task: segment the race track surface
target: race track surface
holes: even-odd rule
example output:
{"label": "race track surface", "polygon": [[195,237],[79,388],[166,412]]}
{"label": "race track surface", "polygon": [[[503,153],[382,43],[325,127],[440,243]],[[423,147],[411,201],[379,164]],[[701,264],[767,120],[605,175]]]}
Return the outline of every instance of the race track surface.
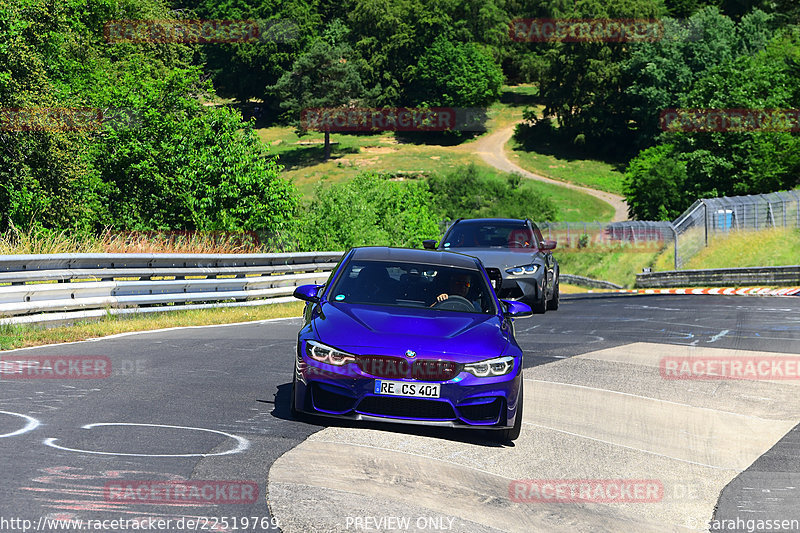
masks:
{"label": "race track surface", "polygon": [[[664,374],[664,361],[691,357],[768,359],[779,366],[800,353],[800,299],[711,296],[563,296],[561,310],[517,321],[517,336],[525,351],[525,426],[515,445],[498,445],[485,432],[377,424],[294,421],[288,412],[294,346],[299,319],[132,334],[86,342],[0,353],[3,361],[80,356],[109,362],[111,372],[95,379],[15,379],[6,372],[0,375],[0,450],[5,461],[0,489],[0,531],[87,530],[87,520],[106,520],[104,531],[130,531],[133,519],[146,530],[282,531],[698,531],[716,525],[715,531],[748,531],[747,520],[799,520],[800,380],[673,379]],[[610,487],[611,482],[659,488],[655,497],[620,501],[532,501],[533,489],[550,479]],[[216,489],[192,500],[185,496],[144,501],[130,487],[165,486],[165,482],[202,489],[214,481]],[[49,520],[84,520],[71,528]]]}

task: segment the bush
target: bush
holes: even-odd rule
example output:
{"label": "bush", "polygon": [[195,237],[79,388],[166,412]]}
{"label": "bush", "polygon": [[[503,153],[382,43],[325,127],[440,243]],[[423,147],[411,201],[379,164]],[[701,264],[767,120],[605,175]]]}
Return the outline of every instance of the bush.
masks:
{"label": "bush", "polygon": [[437,238],[439,234],[438,223],[439,218],[430,208],[430,194],[426,183],[422,181],[395,181],[375,173],[363,173],[348,181],[329,185],[319,184],[315,190],[314,199],[298,220],[297,239],[298,247],[302,250],[345,250],[351,247],[367,245],[386,246],[419,247],[424,239]]}
{"label": "bush", "polygon": [[430,177],[428,181],[435,208],[445,219],[494,217],[513,218],[530,218],[534,220],[556,220],[559,212],[551,199],[540,195],[527,186],[519,175],[513,174],[504,179],[495,175],[481,172],[475,165],[471,164],[457,169],[447,175]]}

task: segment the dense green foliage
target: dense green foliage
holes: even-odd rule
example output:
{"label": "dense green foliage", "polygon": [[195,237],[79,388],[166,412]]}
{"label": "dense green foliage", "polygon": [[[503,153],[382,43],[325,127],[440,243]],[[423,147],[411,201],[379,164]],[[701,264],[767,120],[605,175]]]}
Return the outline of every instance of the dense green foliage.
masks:
{"label": "dense green foliage", "polygon": [[512,176],[507,179],[481,173],[473,164],[440,176],[434,175],[425,180],[406,180],[370,173],[362,173],[350,181],[318,186],[311,203],[302,214],[295,238],[300,249],[341,250],[360,245],[385,245],[419,247],[423,239],[438,239],[440,235],[440,221],[460,218],[498,217],[527,218],[538,220],[551,220],[557,217],[557,210],[550,200],[534,194],[518,176]]}
{"label": "dense green foliage", "polygon": [[438,217],[430,206],[430,194],[424,181],[392,181],[373,173],[362,173],[350,181],[328,185],[320,184],[315,192],[314,198],[303,216],[298,240],[301,249],[345,250],[352,246],[365,245],[389,245],[419,247],[422,239],[435,238],[438,234]]}
{"label": "dense green foliage", "polygon": [[471,43],[453,43],[440,36],[422,56],[413,72],[410,92],[412,101],[416,104],[431,106],[460,107],[476,107],[488,105],[499,98],[503,77],[502,71],[490,55]]}
{"label": "dense green foliage", "polygon": [[[645,150],[631,162],[626,175],[629,201],[633,215],[642,219],[672,219],[698,198],[763,193],[794,188],[800,184],[800,138],[795,131],[708,131],[704,132],[665,132],[660,137],[662,144],[655,149]],[[693,109],[741,109],[774,110],[797,109],[800,102],[800,68],[797,61],[800,56],[800,31],[796,29],[776,35],[767,45],[765,49],[753,54],[731,55],[724,61],[705,70],[681,98],[681,107]]]}
{"label": "dense green foliage", "polygon": [[[234,106],[220,105],[219,95],[268,110],[265,118],[299,124],[301,110],[311,107],[396,106],[487,107],[498,100],[503,82],[536,81],[543,114],[529,109],[517,134],[524,147],[536,138],[627,167],[625,186],[632,217],[671,219],[699,197],[759,193],[796,187],[800,181],[800,143],[797,131],[663,132],[659,118],[667,108],[800,109],[800,4],[793,0],[258,0],[8,0],[0,6],[0,106],[5,126],[0,129],[0,231],[10,226],[96,231],[102,228],[240,230],[298,235],[298,246],[324,248],[364,242],[414,244],[443,218],[498,215],[557,219],[553,202],[537,197],[520,179],[499,180],[483,175],[474,167],[424,181],[398,182],[368,174],[349,184],[320,186],[308,209],[302,208],[293,186],[281,177],[281,168]],[[509,37],[510,20],[535,17],[659,19],[665,33],[656,42],[517,42]],[[154,39],[148,42],[113,43],[104,38],[104,25],[112,20],[199,19],[257,20],[262,35],[257,41],[201,44]],[[132,118],[75,129],[54,127],[25,132],[7,125],[15,108],[91,108]],[[413,142],[429,142],[433,137],[422,134]],[[353,208],[364,216],[345,215]]]}
{"label": "dense green foliage", "polygon": [[475,165],[470,165],[441,176],[432,176],[429,180],[433,203],[445,219],[452,220],[460,217],[469,218],[494,217],[529,218],[536,220],[557,220],[557,209],[550,200],[534,193],[519,175],[512,175],[506,180],[483,173]]}
{"label": "dense green foliage", "polygon": [[[631,217],[642,219],[667,219],[675,217],[698,198],[725,195],[743,195],[789,189],[799,184],[798,131],[744,131],[690,132],[664,131],[661,116],[667,109],[796,109],[800,107],[797,25],[798,7],[790,2],[667,0],[663,3],[653,0],[582,0],[569,7],[554,0],[548,3],[551,14],[581,17],[659,18],[663,29],[662,38],[638,43],[588,42],[530,43],[545,49],[546,66],[538,75],[543,114],[529,110],[524,114],[529,123],[518,126],[517,138],[524,146],[541,144],[542,140],[618,164],[628,162],[626,191]],[[662,15],[689,17],[680,20]]]}
{"label": "dense green foliage", "polygon": [[0,107],[34,109],[75,107],[124,111],[123,120],[87,123],[76,130],[47,125],[36,131],[17,131],[9,127],[0,132],[0,230],[11,224],[24,229],[33,226],[95,230],[105,227],[142,230],[161,229],[242,230],[274,231],[294,214],[298,200],[290,185],[279,176],[279,167],[237,112],[202,105],[202,98],[214,97],[212,88],[192,61],[194,49],[190,45],[173,43],[111,44],[104,42],[103,24],[111,19],[170,18],[169,6],[159,1],[121,3],[111,0],[88,0],[65,3],[42,0],[15,0],[0,9]]}

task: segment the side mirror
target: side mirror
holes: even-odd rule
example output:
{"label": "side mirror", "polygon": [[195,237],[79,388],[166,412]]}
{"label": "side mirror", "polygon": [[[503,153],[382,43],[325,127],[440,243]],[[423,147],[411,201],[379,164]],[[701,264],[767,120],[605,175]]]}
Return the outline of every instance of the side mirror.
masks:
{"label": "side mirror", "polygon": [[557,242],[557,241],[548,239],[543,241],[539,244],[539,249],[542,250],[552,250],[556,248]]}
{"label": "side mirror", "polygon": [[437,241],[435,240],[424,240],[422,244],[425,249],[430,249],[432,250],[436,249]]}
{"label": "side mirror", "polygon": [[513,318],[520,318],[532,316],[533,314],[531,307],[527,304],[521,302],[508,300],[501,300],[505,307],[504,315]]}
{"label": "side mirror", "polygon": [[308,284],[307,285],[303,285],[296,288],[293,294],[294,297],[308,302],[317,303],[321,300],[317,295],[318,291],[322,285]]}

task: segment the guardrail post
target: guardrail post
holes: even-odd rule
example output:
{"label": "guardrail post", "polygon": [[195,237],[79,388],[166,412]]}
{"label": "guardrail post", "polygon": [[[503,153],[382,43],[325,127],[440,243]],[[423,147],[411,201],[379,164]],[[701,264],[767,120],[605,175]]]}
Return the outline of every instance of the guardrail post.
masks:
{"label": "guardrail post", "polygon": [[670,223],[670,229],[672,230],[674,239],[674,266],[675,270],[679,270],[678,234],[677,230],[674,224]]}
{"label": "guardrail post", "polygon": [[709,220],[708,211],[708,207],[705,200],[701,198],[701,202],[704,208],[704,237],[705,247],[709,246],[708,245],[708,232],[709,234],[708,227]]}
{"label": "guardrail post", "polygon": [[796,227],[800,229],[800,196],[799,198],[795,191],[789,191],[794,197],[796,201]]}

